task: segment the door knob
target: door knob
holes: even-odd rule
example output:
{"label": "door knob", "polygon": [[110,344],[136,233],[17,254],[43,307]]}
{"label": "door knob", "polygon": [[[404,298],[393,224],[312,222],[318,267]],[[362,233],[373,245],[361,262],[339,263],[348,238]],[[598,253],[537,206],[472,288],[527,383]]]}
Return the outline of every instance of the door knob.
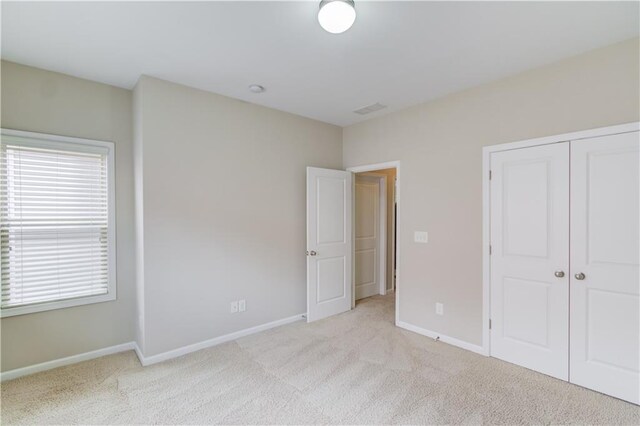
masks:
{"label": "door knob", "polygon": [[314,256],[318,255],[317,254],[317,252],[315,251],[307,251],[307,255]]}
{"label": "door knob", "polygon": [[555,277],[561,278],[565,276],[565,275],[564,271],[555,271],[555,274],[554,272]]}
{"label": "door knob", "polygon": [[580,272],[580,273],[575,274],[575,278],[578,280],[584,280],[586,277],[584,273]]}

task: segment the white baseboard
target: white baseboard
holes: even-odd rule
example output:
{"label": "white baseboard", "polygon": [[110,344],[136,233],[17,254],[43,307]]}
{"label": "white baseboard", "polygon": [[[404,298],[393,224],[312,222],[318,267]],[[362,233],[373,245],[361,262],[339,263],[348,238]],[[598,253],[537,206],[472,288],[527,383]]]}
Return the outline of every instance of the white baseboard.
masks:
{"label": "white baseboard", "polygon": [[299,314],[294,316],[278,320],[246,329],[235,332],[189,345],[155,355],[149,356],[144,356],[139,348],[135,345],[136,353],[142,365],[146,366],[181,356],[203,349],[211,347],[246,336],[277,327],[284,325],[303,319],[306,314]]}
{"label": "white baseboard", "polygon": [[134,350],[136,346],[134,342],[129,342],[122,344],[113,346],[92,351],[53,360],[29,366],[0,373],[0,381],[9,380],[28,375],[56,368],[113,354],[131,350]]}
{"label": "white baseboard", "polygon": [[0,381],[10,380],[29,375],[76,363],[132,350],[135,351],[138,358],[143,366],[153,364],[213,346],[266,330],[304,319],[305,313],[286,318],[238,331],[191,345],[186,346],[156,355],[145,357],[136,342],[130,342],[79,354],[57,359],[26,367],[18,368],[0,373]]}
{"label": "white baseboard", "polygon": [[235,332],[159,354],[147,357],[145,357],[136,342],[130,342],[101,349],[54,360],[41,363],[0,373],[0,381],[9,380],[32,374],[109,355],[127,351],[134,350],[142,365],[146,366],[187,354],[192,352],[214,346],[246,336],[304,319],[305,313],[293,316]]}
{"label": "white baseboard", "polygon": [[137,342],[134,342],[134,350],[138,359],[143,366],[145,365],[143,361],[144,359],[143,353]]}
{"label": "white baseboard", "polygon": [[399,321],[395,324],[401,328],[435,339],[439,337],[439,341],[486,356],[488,355],[482,346],[477,345],[451,337],[429,330],[405,322]]}
{"label": "white baseboard", "polygon": [[[142,365],[147,366],[194,352],[203,349],[211,347],[246,336],[304,319],[306,314],[299,314],[293,316],[242,330],[214,338],[193,344],[155,355],[146,357],[142,353],[136,342],[130,342],[80,354],[41,363],[0,373],[0,382],[68,365],[130,350],[134,350]],[[483,355],[488,355],[483,347],[400,321],[396,322],[396,326],[434,339],[438,337],[440,341]]]}

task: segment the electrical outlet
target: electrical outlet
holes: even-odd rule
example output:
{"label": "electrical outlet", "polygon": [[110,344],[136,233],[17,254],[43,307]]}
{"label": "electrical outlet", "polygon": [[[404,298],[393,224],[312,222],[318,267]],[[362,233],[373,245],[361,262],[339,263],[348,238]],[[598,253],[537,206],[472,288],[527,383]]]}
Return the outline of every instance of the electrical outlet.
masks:
{"label": "electrical outlet", "polygon": [[414,242],[421,243],[427,243],[428,241],[428,233],[425,231],[415,231],[414,234]]}
{"label": "electrical outlet", "polygon": [[437,304],[436,302],[436,314],[439,315],[444,315],[444,308],[443,304],[438,302]]}
{"label": "electrical outlet", "polygon": [[246,309],[246,301],[243,299],[238,302],[238,308],[239,312],[244,312]]}
{"label": "electrical outlet", "polygon": [[237,313],[238,311],[238,302],[236,301],[232,301],[234,302],[231,302],[230,312],[233,313]]}

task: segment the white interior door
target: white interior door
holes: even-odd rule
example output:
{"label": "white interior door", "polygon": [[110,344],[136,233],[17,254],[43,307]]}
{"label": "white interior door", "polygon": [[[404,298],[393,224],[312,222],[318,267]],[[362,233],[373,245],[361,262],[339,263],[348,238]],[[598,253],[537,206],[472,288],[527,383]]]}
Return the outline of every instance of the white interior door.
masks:
{"label": "white interior door", "polygon": [[569,203],[569,143],[554,144],[493,153],[491,157],[491,270],[491,355],[496,357],[564,380],[568,380],[568,329]]}
{"label": "white interior door", "polygon": [[355,290],[355,300],[375,295],[380,293],[380,282],[381,278],[379,275],[381,258],[380,247],[380,226],[381,222],[380,213],[380,196],[381,178],[372,176],[356,176],[355,181]]}
{"label": "white interior door", "polygon": [[352,186],[352,173],[344,171],[307,167],[307,318],[309,322],[350,310],[352,305]]}
{"label": "white interior door", "polygon": [[639,242],[640,238],[639,179],[639,133],[635,132],[571,142],[571,284],[570,321],[571,327],[570,382],[636,403],[640,403],[640,308]]}

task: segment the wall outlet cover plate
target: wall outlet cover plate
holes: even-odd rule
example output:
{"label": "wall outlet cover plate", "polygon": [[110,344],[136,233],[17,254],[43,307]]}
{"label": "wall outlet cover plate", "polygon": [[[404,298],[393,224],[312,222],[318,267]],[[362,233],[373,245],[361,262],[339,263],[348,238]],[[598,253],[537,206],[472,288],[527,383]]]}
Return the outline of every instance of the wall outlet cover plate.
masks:
{"label": "wall outlet cover plate", "polygon": [[421,243],[427,243],[428,241],[428,233],[425,231],[415,231],[414,234],[414,242]]}

